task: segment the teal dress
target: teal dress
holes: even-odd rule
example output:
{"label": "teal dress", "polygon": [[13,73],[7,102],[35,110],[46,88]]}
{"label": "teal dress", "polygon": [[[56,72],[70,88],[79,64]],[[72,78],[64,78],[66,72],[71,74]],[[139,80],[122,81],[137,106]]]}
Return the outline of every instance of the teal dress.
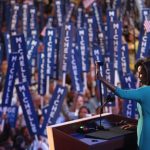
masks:
{"label": "teal dress", "polygon": [[141,136],[141,134],[143,124],[143,120],[142,109],[141,105],[138,103],[137,104],[137,108],[139,115],[137,127],[137,138],[138,136],[137,143],[139,147],[140,139],[139,137]]}
{"label": "teal dress", "polygon": [[120,88],[116,88],[115,93],[118,96],[124,99],[130,100],[134,100],[138,102],[140,105],[142,110],[140,116],[138,123],[137,129],[138,141],[139,149],[142,150],[150,150],[150,86],[143,86],[141,87],[136,89],[124,90]]}

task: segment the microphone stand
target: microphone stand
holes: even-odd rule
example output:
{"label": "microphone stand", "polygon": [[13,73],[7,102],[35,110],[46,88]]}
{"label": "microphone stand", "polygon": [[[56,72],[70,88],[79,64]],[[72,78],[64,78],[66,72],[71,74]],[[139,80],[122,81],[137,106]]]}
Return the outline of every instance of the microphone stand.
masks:
{"label": "microphone stand", "polygon": [[107,104],[107,100],[101,107],[100,105],[100,116],[99,120],[100,124],[98,127],[99,130],[106,130],[102,124],[101,116],[103,109],[103,107]]}
{"label": "microphone stand", "polygon": [[103,64],[103,62],[96,62],[96,72],[97,80],[99,81],[98,84],[99,82],[99,87],[100,101],[101,105],[100,106],[100,119],[99,117],[100,125],[98,127],[99,130],[107,130],[109,129],[105,129],[103,125],[102,124],[101,119],[101,115],[103,112],[103,108],[108,102],[112,102],[116,100],[115,99],[114,96],[110,95],[107,96],[106,101],[103,105],[102,94],[101,83],[98,79],[99,73],[100,75],[101,68]]}
{"label": "microphone stand", "polygon": [[[103,112],[103,108],[107,102],[107,100],[103,105],[102,92],[102,88],[100,80],[97,80],[98,82],[99,91],[100,103],[100,117],[99,122],[100,120],[100,125],[98,127],[99,130],[104,130],[104,127],[102,126],[101,119],[101,115]],[[95,70],[97,78],[98,79],[98,72],[99,74],[102,66],[103,66],[103,62],[96,62],[96,70]]]}

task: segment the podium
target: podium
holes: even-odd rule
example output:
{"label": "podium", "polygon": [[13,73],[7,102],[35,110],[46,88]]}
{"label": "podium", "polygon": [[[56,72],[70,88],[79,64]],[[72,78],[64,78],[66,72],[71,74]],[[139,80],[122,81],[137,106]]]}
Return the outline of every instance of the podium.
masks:
{"label": "podium", "polygon": [[[126,150],[130,149],[133,150],[137,150],[137,144],[136,131],[130,131],[121,129],[119,123],[122,122],[134,124],[138,123],[137,122],[137,120],[128,118],[118,115],[111,114],[107,113],[108,114],[102,114],[101,119],[101,123],[105,126],[103,127],[107,126],[108,130],[104,131],[101,131],[104,133],[102,133],[98,131],[93,131],[89,133],[85,133],[87,134],[79,132],[81,127],[88,125],[91,125],[99,122],[99,115],[94,116],[87,118],[80,119],[63,123],[50,126],[47,127],[48,142],[49,144],[50,150]],[[115,131],[114,133],[114,129],[116,129]],[[112,131],[113,128],[113,133]],[[109,133],[112,132],[111,134]]]}

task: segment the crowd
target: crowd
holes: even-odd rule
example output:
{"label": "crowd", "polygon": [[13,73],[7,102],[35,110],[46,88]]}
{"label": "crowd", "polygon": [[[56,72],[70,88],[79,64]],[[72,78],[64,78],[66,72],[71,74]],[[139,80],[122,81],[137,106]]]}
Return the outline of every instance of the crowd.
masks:
{"label": "crowd", "polygon": [[[56,121],[56,123],[60,123],[72,120],[91,116],[99,113],[100,100],[101,96],[99,90],[100,89],[96,86],[95,67],[91,62],[90,70],[87,74],[87,89],[82,93],[78,93],[72,89],[71,82],[71,78],[68,73],[66,79],[67,94],[62,105],[62,109],[59,116]],[[5,113],[0,114],[0,150],[42,150],[48,150],[50,146],[49,146],[47,142],[47,138],[41,135],[36,136],[30,135],[25,120],[22,109],[20,104],[15,90],[14,89],[12,101],[12,105],[17,105],[18,109],[18,113],[16,121],[16,124],[14,128],[11,127],[7,116]],[[120,15],[123,25],[122,30],[123,28],[122,42],[128,44],[129,62],[129,67],[131,71],[135,76],[134,67],[136,60],[136,56],[138,48],[139,40],[139,36],[142,25],[140,21],[138,20],[139,14],[137,7],[133,6],[134,10],[128,10],[126,7],[123,16]],[[33,1],[29,0],[16,0],[14,2],[23,6],[23,3],[30,5],[34,4],[35,8],[36,6],[37,14],[38,31],[39,44],[37,50],[38,53],[44,51],[44,45],[42,41],[44,37],[43,36],[43,30],[47,23],[48,16],[54,17],[53,26],[57,25],[57,20],[55,4],[55,0],[46,0],[42,1],[38,0]],[[42,96],[38,94],[37,88],[38,76],[38,71],[36,67],[32,77],[34,81],[33,84],[29,87],[33,102],[35,110],[38,116],[39,126],[43,123],[43,115],[42,108],[48,106],[50,100],[53,94],[56,84],[62,84],[61,78],[56,80],[51,80],[49,83],[49,87],[48,94]],[[4,86],[6,78],[7,70],[8,66],[7,53],[4,36],[4,33],[9,32],[7,27],[5,15],[6,9],[6,4],[11,4],[13,5],[13,0],[5,0],[7,1],[0,0],[0,17],[3,17],[2,22],[0,25],[0,45],[2,45],[3,51],[2,58],[0,61],[0,103],[2,102],[2,98]],[[113,6],[112,2],[108,3],[104,0],[97,0],[97,4],[102,7],[102,12],[104,24],[106,23],[106,9]],[[111,109],[111,113],[122,114],[122,101],[120,98],[116,98],[116,104]],[[91,14],[92,12],[91,7],[85,8],[82,6],[85,14]],[[76,23],[76,8],[73,13],[71,18],[72,22]],[[18,29],[19,35],[22,31],[22,23],[20,19],[19,21]],[[40,9],[41,5],[43,9],[43,16],[41,20]],[[70,0],[63,0],[63,4],[69,4]],[[70,2],[75,2],[76,6],[81,1],[73,0]],[[150,6],[149,1],[145,1],[145,6]],[[109,112],[108,107],[104,107],[104,112]],[[66,14],[67,14],[68,10],[64,10]],[[130,5],[130,1],[126,4]],[[130,17],[125,14],[130,14]]]}

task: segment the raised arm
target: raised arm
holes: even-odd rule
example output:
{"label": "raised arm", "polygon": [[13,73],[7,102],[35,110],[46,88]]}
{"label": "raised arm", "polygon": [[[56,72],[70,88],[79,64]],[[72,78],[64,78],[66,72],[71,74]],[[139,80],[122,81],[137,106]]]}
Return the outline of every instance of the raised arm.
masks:
{"label": "raised arm", "polygon": [[[102,77],[100,73],[100,69],[98,68],[96,72],[97,78],[99,80],[108,88],[118,96],[124,99],[132,100],[141,101],[142,101],[142,100],[145,94],[147,97],[147,95],[150,96],[147,94],[147,90],[148,92],[150,87],[148,88],[143,87],[136,89],[127,89],[129,90],[122,89],[118,87],[116,87],[112,84],[108,82],[105,78]],[[99,67],[98,65],[97,67]]]}
{"label": "raised arm", "polygon": [[100,72],[98,72],[97,77],[97,79],[101,81],[101,82],[107,86],[107,88],[108,88],[113,92],[115,92],[116,87],[112,84],[110,83],[104,78],[100,75]]}
{"label": "raised arm", "polygon": [[104,78],[101,76],[100,70],[100,66],[101,66],[100,62],[96,62],[96,75],[98,80],[99,80],[104,84],[113,92],[115,92],[116,87],[110,83]]}

